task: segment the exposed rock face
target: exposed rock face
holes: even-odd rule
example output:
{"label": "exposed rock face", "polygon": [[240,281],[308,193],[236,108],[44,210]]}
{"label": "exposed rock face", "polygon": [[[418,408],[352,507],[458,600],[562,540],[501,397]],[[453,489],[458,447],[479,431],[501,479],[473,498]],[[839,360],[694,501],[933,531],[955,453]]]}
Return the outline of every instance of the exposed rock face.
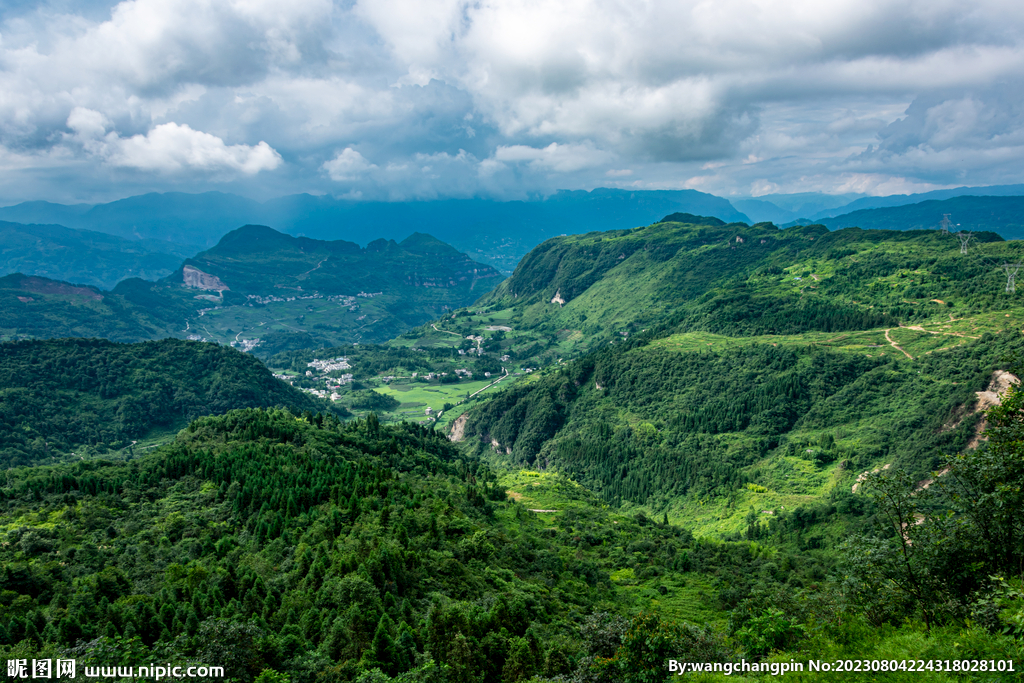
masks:
{"label": "exposed rock face", "polygon": [[221,292],[230,289],[226,284],[217,277],[204,272],[186,264],[183,269],[183,279],[184,285],[188,287]]}
{"label": "exposed rock face", "polygon": [[454,442],[459,442],[465,439],[464,432],[466,423],[468,420],[468,414],[465,413],[456,419],[452,425],[448,439]]}
{"label": "exposed rock face", "polygon": [[[1007,371],[997,370],[993,374],[989,385],[985,391],[977,392],[978,401],[973,412],[983,411],[1000,404],[1003,396],[1012,384],[1019,382],[1019,378]],[[986,420],[982,419],[976,426],[974,435],[967,446],[968,450],[977,448],[984,438],[983,433],[986,426]]]}

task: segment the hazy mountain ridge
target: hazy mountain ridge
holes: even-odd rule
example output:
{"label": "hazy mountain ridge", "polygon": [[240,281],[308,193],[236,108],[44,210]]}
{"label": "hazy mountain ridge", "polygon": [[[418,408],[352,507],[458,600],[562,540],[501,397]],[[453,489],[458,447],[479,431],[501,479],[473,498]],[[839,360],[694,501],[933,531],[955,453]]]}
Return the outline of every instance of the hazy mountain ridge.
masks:
{"label": "hazy mountain ridge", "polygon": [[345,240],[365,243],[369,237],[402,240],[416,232],[428,233],[483,262],[510,273],[523,255],[539,242],[554,235],[645,224],[674,211],[720,216],[727,220],[749,220],[725,199],[693,190],[657,191],[631,191],[599,188],[592,191],[560,191],[549,197],[527,201],[503,201],[483,199],[458,199],[400,202],[367,202],[340,200],[328,196],[292,195],[261,202],[221,192],[146,194],[104,204],[67,206],[45,202],[28,202],[0,209],[0,219],[33,223],[59,223],[75,229],[88,229],[129,238],[153,238],[212,247],[224,234],[245,223],[269,225],[283,232],[327,240]]}
{"label": "hazy mountain ridge", "polygon": [[130,277],[156,280],[169,274],[186,258],[194,253],[194,249],[162,240],[148,239],[124,239],[102,232],[70,229],[60,225],[47,225],[0,222],[0,274],[21,273],[112,289],[120,280]]}
{"label": "hazy mountain ridge", "polygon": [[905,230],[918,230],[939,229],[945,214],[950,214],[951,230],[973,232],[987,231],[996,232],[1006,239],[1024,239],[1024,197],[1012,196],[958,196],[942,200],[932,200],[887,208],[864,209],[829,218],[823,218],[818,221],[833,230],[849,227],[860,227],[866,229]]}

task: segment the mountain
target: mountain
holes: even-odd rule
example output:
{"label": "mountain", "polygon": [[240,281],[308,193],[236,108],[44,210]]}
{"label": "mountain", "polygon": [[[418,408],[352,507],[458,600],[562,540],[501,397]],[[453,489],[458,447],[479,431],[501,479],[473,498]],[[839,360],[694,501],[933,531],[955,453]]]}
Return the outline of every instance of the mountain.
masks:
{"label": "mountain", "polygon": [[15,273],[0,278],[0,340],[30,338],[79,337],[100,337],[121,342],[133,342],[182,335],[186,326],[186,319],[195,309],[163,297],[155,297],[151,291],[155,284],[136,279],[123,280],[113,291],[105,291],[93,286],[79,285]]}
{"label": "mountain", "polygon": [[906,230],[935,230],[939,228],[945,214],[949,214],[953,225],[951,230],[972,232],[987,231],[994,232],[1007,239],[1024,239],[1024,196],[960,196],[943,200],[931,200],[888,208],[864,209],[820,220],[832,230],[848,227],[861,227],[867,229]]}
{"label": "mountain", "polygon": [[757,222],[768,221],[778,224],[788,223],[799,218],[826,215],[833,210],[847,205],[852,201],[862,198],[863,195],[850,193],[833,195],[821,193],[809,192],[789,194],[771,194],[753,198],[735,198],[730,200],[733,205]]}
{"label": "mountain", "polygon": [[831,225],[826,219],[866,209],[894,207],[934,200],[943,200],[961,196],[1024,196],[1024,185],[1002,185],[1004,186],[963,187],[906,195],[866,196],[859,194],[845,194],[831,195],[819,193],[772,194],[751,198],[734,198],[730,200],[733,205],[756,221],[769,221],[779,224],[811,224],[816,222]]}
{"label": "mountain", "polygon": [[229,230],[246,223],[269,225],[293,235],[304,235],[324,240],[348,240],[363,244],[375,238],[402,240],[415,232],[430,233],[476,259],[509,273],[522,256],[540,241],[559,234],[646,224],[670,212],[681,211],[719,216],[727,220],[749,220],[725,199],[693,190],[665,191],[631,191],[600,188],[590,191],[561,191],[551,196],[528,201],[505,201],[473,199],[403,202],[365,202],[335,199],[329,196],[295,195],[259,202],[234,195],[214,192],[193,195],[177,193],[139,195],[107,204],[66,206],[41,202],[29,202],[0,209],[0,219],[28,223],[59,223],[72,228],[93,230],[132,239],[145,238],[212,247]]}
{"label": "mountain", "polygon": [[263,226],[246,226],[226,234],[216,246],[185,261],[178,270],[155,286],[163,296],[205,302],[191,319],[197,334],[208,340],[262,345],[261,355],[292,348],[331,346],[356,342],[382,342],[453,309],[470,303],[502,280],[495,268],[479,263],[427,234],[414,233],[400,243],[383,239],[374,240],[364,248],[352,242],[316,240],[304,237],[293,237]]}
{"label": "mountain", "polygon": [[138,344],[122,344],[96,339],[60,339],[0,343],[0,463],[4,468],[50,461],[68,454],[75,456],[127,449],[154,430],[179,429],[198,416],[223,413],[236,408],[284,406],[317,412],[323,405],[308,395],[278,380],[255,358],[223,346],[168,339]]}
{"label": "mountain", "polygon": [[364,248],[350,242],[293,237],[262,226],[246,226],[228,233],[212,248],[179,263],[174,272],[156,283],[132,277],[121,281],[111,291],[19,274],[0,278],[0,335],[8,339],[94,336],[128,342],[169,337],[182,337],[232,344],[267,355],[284,350],[365,342],[383,342],[452,309],[469,304],[502,280],[495,268],[479,263],[427,234],[415,233],[399,243],[378,238]]}
{"label": "mountain", "polygon": [[259,222],[260,206],[258,202],[235,195],[218,192],[191,194],[173,193],[151,193],[95,205],[82,204],[69,206],[40,201],[26,202],[17,205],[0,208],[0,219],[25,223],[37,223],[58,224],[76,229],[95,231],[134,240],[146,239],[167,241],[184,245],[212,246],[225,233],[241,224]]}
{"label": "mountain", "polygon": [[59,225],[24,224],[0,222],[0,275],[19,273],[111,289],[121,280],[131,277],[153,280],[161,278],[173,272],[183,260],[198,250],[159,240],[124,239],[101,232],[69,229]]}
{"label": "mountain", "polygon": [[1024,196],[1024,184],[977,187],[964,187],[926,192],[906,195],[894,195],[878,197],[863,197],[844,205],[817,212],[812,215],[804,214],[808,219],[817,220],[829,217],[833,217],[865,209],[894,207],[934,200],[939,201],[964,196]]}
{"label": "mountain", "polygon": [[[826,230],[822,225],[781,230],[770,224],[748,226],[690,216],[685,223],[669,221],[638,229],[556,238],[536,247],[508,280],[465,313],[459,310],[438,324],[445,330],[485,335],[492,319],[504,326],[502,354],[530,354],[524,364],[551,367],[541,379],[517,385],[468,412],[458,428],[476,451],[504,466],[553,468],[575,478],[613,503],[643,506],[650,513],[670,512],[705,534],[741,530],[748,505],[773,511],[849,492],[859,472],[886,464],[901,466],[923,481],[936,466],[939,454],[964,448],[974,435],[977,397],[1023,348],[1024,311],[998,264],[1022,260],[1024,244],[981,232],[965,257],[955,238],[934,231]],[[425,335],[414,343],[421,348],[440,336]]]}
{"label": "mountain", "polygon": [[293,237],[264,226],[249,225],[235,230],[224,236],[216,246],[185,261],[180,271],[170,279],[184,281],[184,269],[198,269],[220,279],[228,289],[240,294],[269,296],[284,290],[299,292],[317,291],[327,295],[384,292],[443,306],[457,307],[471,301],[492,288],[500,281],[500,275],[494,268],[475,262],[449,245],[423,233],[414,233],[400,243],[380,238],[371,242],[363,249],[353,242],[316,240],[304,237]]}

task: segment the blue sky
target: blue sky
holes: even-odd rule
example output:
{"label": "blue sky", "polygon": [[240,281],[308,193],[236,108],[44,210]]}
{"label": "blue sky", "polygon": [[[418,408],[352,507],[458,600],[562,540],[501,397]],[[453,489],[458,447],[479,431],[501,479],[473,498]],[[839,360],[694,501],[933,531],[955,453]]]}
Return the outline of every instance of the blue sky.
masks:
{"label": "blue sky", "polygon": [[26,200],[103,201],[148,191],[231,191],[258,198],[300,192],[393,200],[476,196],[520,198],[567,188],[697,189],[729,197],[798,192],[893,194],[955,186],[1024,183],[1024,3],[894,0],[775,1],[771,0],[433,0],[290,0],[134,0],[122,3],[6,0],[0,7],[0,205]]}

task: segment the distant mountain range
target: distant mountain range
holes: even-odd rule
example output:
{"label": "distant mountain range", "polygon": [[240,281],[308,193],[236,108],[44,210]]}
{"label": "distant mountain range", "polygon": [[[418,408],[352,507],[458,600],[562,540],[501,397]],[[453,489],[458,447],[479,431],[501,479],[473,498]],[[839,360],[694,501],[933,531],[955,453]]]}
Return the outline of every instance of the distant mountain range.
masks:
{"label": "distant mountain range", "polygon": [[108,290],[19,273],[0,278],[0,338],[37,338],[94,336],[129,342],[173,336],[231,343],[247,348],[284,335],[287,340],[274,342],[274,350],[281,348],[384,341],[453,309],[470,303],[499,284],[502,274],[428,235],[414,232],[400,243],[380,238],[363,247],[351,242],[292,237],[263,226],[244,226],[225,235],[215,246],[177,264],[173,272],[156,282],[130,277]]}
{"label": "distant mountain range", "polygon": [[403,240],[417,233],[427,233],[470,257],[509,275],[527,252],[550,237],[649,224],[670,213],[714,216],[726,222],[772,222],[783,227],[821,223],[833,229],[852,226],[886,229],[935,229],[946,212],[965,230],[993,230],[1008,239],[1020,237],[1022,184],[981,188],[960,188],[919,194],[876,197],[803,193],[728,200],[692,190],[631,192],[622,190],[564,191],[542,200],[503,202],[473,199],[408,202],[358,202],[296,194],[262,203],[234,195],[213,192],[195,195],[176,193],[142,195],[100,205],[63,205],[36,201],[0,208],[0,223],[0,275],[16,272],[111,289],[123,278],[160,279],[177,269],[185,258],[213,245],[241,224],[263,224],[295,237],[363,244],[376,240]]}
{"label": "distant mountain range", "polygon": [[986,231],[996,232],[1006,239],[1024,239],[1024,196],[960,196],[943,200],[931,200],[908,205],[885,208],[863,209],[834,217],[815,220],[833,230],[849,227],[859,227],[867,229],[902,230],[933,230],[939,228],[945,214],[949,214],[953,229],[973,232]]}
{"label": "distant mountain range", "polygon": [[663,191],[629,191],[600,188],[592,191],[562,191],[543,200],[506,202],[482,199],[460,199],[414,202],[359,202],[305,194],[288,196],[261,202],[221,192],[148,194],[97,205],[65,205],[36,201],[0,208],[0,219],[25,223],[55,223],[71,228],[97,231],[129,239],[160,239],[186,245],[213,246],[226,232],[245,224],[264,224],[291,235],[364,243],[377,238],[401,240],[416,232],[428,233],[476,259],[510,273],[523,255],[538,243],[552,236],[649,224],[668,213],[680,211],[717,216],[727,221],[750,221],[725,199],[693,190]]}
{"label": "distant mountain range", "polygon": [[1024,184],[981,187],[964,187],[904,195],[870,196],[854,194],[829,195],[821,193],[809,193],[766,195],[755,198],[732,199],[731,203],[749,216],[755,222],[770,221],[780,225],[791,223],[808,224],[866,209],[894,207],[934,200],[943,200],[961,196],[1024,196]]}
{"label": "distant mountain range", "polygon": [[154,280],[167,276],[179,266],[182,260],[195,253],[197,248],[154,239],[127,239],[97,231],[72,229],[59,225],[24,224],[0,221],[0,274],[17,272],[110,289],[128,276]]}

